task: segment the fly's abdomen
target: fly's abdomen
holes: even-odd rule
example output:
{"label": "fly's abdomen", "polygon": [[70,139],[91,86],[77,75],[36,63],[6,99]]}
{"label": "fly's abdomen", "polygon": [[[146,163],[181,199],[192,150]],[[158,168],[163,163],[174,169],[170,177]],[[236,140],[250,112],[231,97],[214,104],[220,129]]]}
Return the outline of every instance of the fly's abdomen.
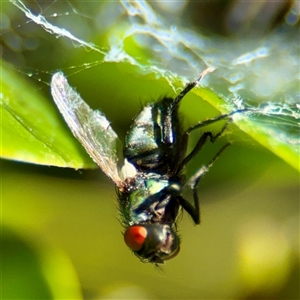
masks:
{"label": "fly's abdomen", "polygon": [[126,136],[124,150],[124,155],[127,160],[136,166],[139,170],[145,170],[149,169],[162,171],[166,172],[168,168],[168,164],[172,162],[174,154],[174,149],[176,141],[178,123],[177,110],[173,111],[170,111],[170,104],[173,100],[169,98],[164,98],[164,99],[154,104],[145,106],[134,120],[133,123]]}

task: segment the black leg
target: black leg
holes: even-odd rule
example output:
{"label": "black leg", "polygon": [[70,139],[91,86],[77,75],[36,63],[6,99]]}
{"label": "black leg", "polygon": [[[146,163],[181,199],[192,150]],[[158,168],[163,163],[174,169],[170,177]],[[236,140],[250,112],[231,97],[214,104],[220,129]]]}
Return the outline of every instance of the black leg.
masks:
{"label": "black leg", "polygon": [[[228,126],[228,122],[224,125],[220,132],[214,136],[211,132],[206,132],[201,136],[196,145],[190,154],[184,158],[183,158],[186,152],[188,141],[189,136],[192,131],[211,124],[222,120],[227,119],[230,121],[232,115],[239,113],[250,111],[252,111],[248,109],[241,109],[230,113],[221,115],[215,118],[209,119],[205,121],[199,123],[193,126],[186,130],[182,137],[180,144],[180,150],[176,157],[177,157],[177,165],[175,168],[177,174],[181,171],[202,148],[206,141],[209,136],[211,142],[213,142],[222,135]],[[208,172],[210,168],[221,154],[231,143],[228,143],[222,147],[210,162],[210,163],[200,168],[189,180],[186,184],[190,186],[192,190],[193,194],[194,202],[194,206],[185,199],[181,197],[179,199],[180,204],[188,213],[192,218],[195,224],[200,224],[200,203],[197,190],[198,184],[201,178]]]}
{"label": "black leg", "polygon": [[[204,133],[207,134],[206,138],[203,137],[204,141],[201,140],[202,137],[201,135],[200,139],[192,152],[185,158],[190,133],[194,130],[204,127],[222,120],[226,120],[231,121],[231,118],[234,114],[248,112],[252,112],[255,110],[246,108],[244,109],[239,109],[227,114],[223,114],[216,117],[198,123],[192,126],[185,131],[182,136],[180,141],[180,145],[178,151],[175,155],[174,162],[174,166],[173,173],[178,174],[184,165],[185,165],[200,151],[207,137],[210,136],[211,141],[214,142],[217,138],[221,136],[228,125],[227,122],[219,133],[215,137],[209,132]],[[197,149],[198,146],[198,151]]]}
{"label": "black leg", "polygon": [[[193,220],[196,225],[200,224],[200,211],[199,202],[200,201],[195,201],[195,197],[194,200],[194,206],[189,202],[182,197],[180,197],[182,196],[178,197],[179,202],[183,209],[191,216]],[[198,200],[198,198],[196,199]]]}
{"label": "black leg", "polygon": [[227,114],[222,114],[214,118],[211,118],[204,121],[198,123],[192,126],[186,130],[185,134],[188,134],[192,132],[192,131],[206,126],[217,122],[223,120],[227,119],[230,120],[233,115],[239,113],[255,111],[253,109],[249,109],[245,108],[246,109],[239,109],[234,111]]}
{"label": "black leg", "polygon": [[[192,151],[189,155],[184,158],[186,154],[189,136],[192,130],[193,130],[197,129],[201,127],[194,126],[185,131],[180,142],[180,146],[178,152],[175,157],[174,164],[174,174],[179,174],[182,169],[192,160],[192,158],[200,152],[208,137],[209,137],[211,142],[214,143],[223,133],[226,129],[230,120],[229,116],[227,122],[219,132],[215,135],[214,135],[210,132],[206,132],[201,135],[200,138]],[[215,122],[220,121],[218,120],[220,119],[216,118]],[[195,125],[199,125],[203,123],[202,121],[201,123]]]}
{"label": "black leg", "polygon": [[186,184],[191,186],[191,188],[193,193],[194,202],[194,206],[182,197],[179,198],[179,202],[183,209],[187,211],[188,213],[192,218],[195,224],[200,224],[200,203],[198,195],[197,189],[199,182],[203,176],[207,173],[214,163],[225,149],[231,144],[227,142],[227,144],[223,146],[213,158],[210,162],[210,163],[202,167],[190,178],[188,183]]}
{"label": "black leg", "polygon": [[[239,109],[230,113],[221,115],[215,118],[209,119],[205,121],[199,123],[189,128],[183,135],[181,139],[179,149],[175,155],[173,163],[174,167],[172,171],[174,175],[179,173],[183,166],[187,164],[200,150],[205,142],[206,139],[209,135],[212,142],[218,138],[223,132],[225,128],[218,134],[214,137],[211,133],[207,132],[206,134],[207,136],[199,140],[195,148],[189,156],[185,158],[186,153],[187,149],[189,135],[192,131],[197,129],[219,121],[221,120],[228,119],[233,115],[239,113],[250,111],[254,111],[251,109]],[[174,100],[170,106],[170,116],[172,113],[186,94],[196,86],[206,74],[212,72],[214,69],[209,67],[203,71],[195,81],[188,83],[185,87],[180,93]]]}
{"label": "black leg", "polygon": [[[202,135],[198,141],[194,148],[188,156],[184,158],[184,159],[178,169],[178,172],[180,172],[201,150],[207,139],[209,137],[211,142],[214,143],[223,133],[226,129],[228,125],[228,122],[230,122],[230,118],[225,125],[222,128],[216,135],[214,135],[210,132],[206,132],[202,134]],[[187,134],[188,137],[189,135],[189,133],[185,133]]]}
{"label": "black leg", "polygon": [[210,67],[208,67],[208,68],[201,72],[201,73],[198,78],[194,81],[187,84],[185,87],[180,93],[174,100],[171,106],[171,113],[179,103],[187,93],[197,85],[205,75],[213,71],[214,69]]}

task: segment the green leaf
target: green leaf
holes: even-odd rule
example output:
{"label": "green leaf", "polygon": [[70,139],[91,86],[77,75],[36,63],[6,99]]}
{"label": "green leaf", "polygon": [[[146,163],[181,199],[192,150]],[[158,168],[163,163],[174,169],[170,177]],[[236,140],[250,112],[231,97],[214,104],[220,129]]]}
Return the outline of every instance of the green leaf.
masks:
{"label": "green leaf", "polygon": [[44,165],[50,165],[63,167],[80,168],[90,168],[95,166],[82,147],[72,135],[53,104],[52,104],[36,89],[28,82],[24,80],[14,72],[12,72],[6,64],[2,63],[1,68],[1,115],[1,156],[6,159],[14,160]]}
{"label": "green leaf", "polygon": [[[2,74],[2,99],[1,103],[2,149],[2,157],[20,161],[46,165],[51,165],[63,167],[80,168],[90,168],[95,166],[82,147],[72,135],[53,104],[49,102],[30,85],[15,74],[9,71],[7,67],[3,66]],[[237,126],[260,144],[295,168],[299,170],[299,156],[297,150],[297,145],[288,144],[284,140],[280,140],[276,134],[272,134],[266,129],[262,123],[256,122],[255,118],[241,118],[234,122]],[[205,88],[199,88],[192,91],[195,95],[201,98],[215,108],[225,107],[221,113],[226,113],[226,102],[213,92]],[[120,62],[118,68],[112,68],[113,72],[128,72],[127,64]],[[132,96],[123,94],[124,98],[132,99]],[[123,93],[129,93],[132,91],[127,89]],[[157,79],[156,84],[160,81]]]}

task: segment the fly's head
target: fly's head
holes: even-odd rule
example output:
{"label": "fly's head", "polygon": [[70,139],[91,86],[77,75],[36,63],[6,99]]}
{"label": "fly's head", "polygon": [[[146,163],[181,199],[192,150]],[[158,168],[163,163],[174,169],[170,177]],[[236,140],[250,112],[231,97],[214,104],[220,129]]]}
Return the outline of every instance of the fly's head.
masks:
{"label": "fly's head", "polygon": [[176,232],[172,228],[169,224],[141,224],[137,225],[134,225],[127,228],[124,234],[124,239],[127,246],[140,258],[142,262],[158,264],[163,264],[165,260],[168,260],[176,257],[180,250],[180,240]]}
{"label": "fly's head", "polygon": [[178,198],[181,193],[181,184],[171,181],[165,177],[157,174],[141,174],[141,176],[135,178],[135,189],[120,201],[122,214],[123,213],[125,229],[124,238],[126,245],[144,262],[148,262],[158,264],[162,264],[166,260],[173,258],[179,253],[180,246],[180,241],[176,231],[176,220],[179,210],[179,203]]}

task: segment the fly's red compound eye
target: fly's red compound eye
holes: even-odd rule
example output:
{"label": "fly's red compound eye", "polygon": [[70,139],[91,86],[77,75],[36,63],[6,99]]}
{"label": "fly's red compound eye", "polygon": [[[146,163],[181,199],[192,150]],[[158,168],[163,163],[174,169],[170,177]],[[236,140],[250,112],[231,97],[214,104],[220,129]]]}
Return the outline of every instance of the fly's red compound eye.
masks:
{"label": "fly's red compound eye", "polygon": [[136,251],[140,250],[143,246],[144,243],[147,236],[147,231],[145,227],[141,226],[134,226],[127,228],[124,235],[124,239],[127,246],[134,251]]}

